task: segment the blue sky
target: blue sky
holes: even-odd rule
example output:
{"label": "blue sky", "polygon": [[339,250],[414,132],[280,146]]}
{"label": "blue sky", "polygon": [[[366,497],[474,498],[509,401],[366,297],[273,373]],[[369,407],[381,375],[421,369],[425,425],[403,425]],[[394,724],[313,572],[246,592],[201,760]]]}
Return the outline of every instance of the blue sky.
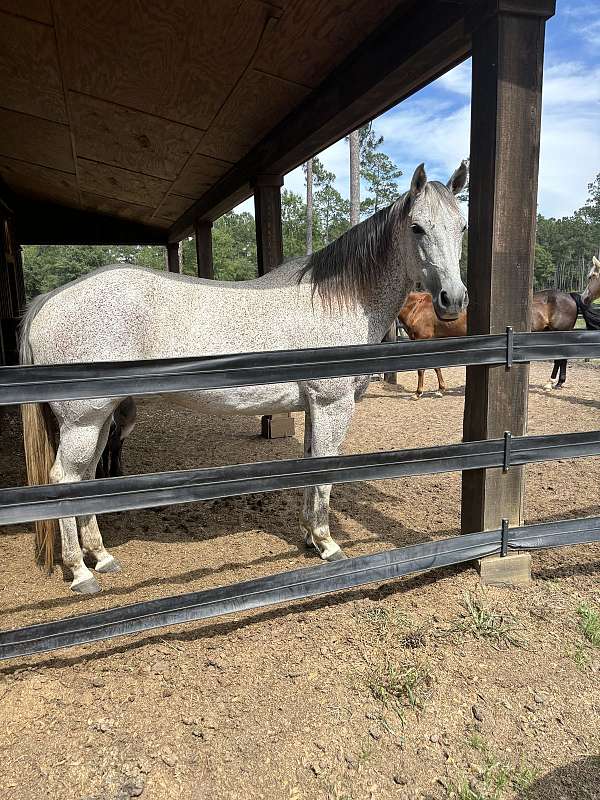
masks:
{"label": "blue sky", "polygon": [[[600,3],[596,0],[558,0],[556,15],[546,23],[546,38],[538,209],[545,216],[566,216],[581,206],[587,199],[587,186],[600,171]],[[406,189],[414,168],[424,160],[430,178],[446,180],[469,150],[471,64],[470,59],[374,121],[374,130],[385,138],[382,149],[392,157],[404,172],[399,182],[401,190]],[[343,196],[348,197],[348,144],[342,139],[319,156],[337,178],[336,186]],[[304,194],[304,179],[300,168],[285,176],[285,187]],[[252,210],[252,201],[246,201],[238,210]]]}

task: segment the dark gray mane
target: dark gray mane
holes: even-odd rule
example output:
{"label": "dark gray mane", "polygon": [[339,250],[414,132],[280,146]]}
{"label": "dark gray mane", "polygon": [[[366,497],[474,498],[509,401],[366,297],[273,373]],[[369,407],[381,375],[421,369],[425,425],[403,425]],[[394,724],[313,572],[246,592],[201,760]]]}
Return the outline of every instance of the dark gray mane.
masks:
{"label": "dark gray mane", "polygon": [[336,240],[310,256],[300,275],[301,280],[310,270],[313,294],[318,293],[323,302],[330,307],[335,300],[340,306],[353,304],[359,299],[364,300],[368,298],[372,287],[380,282],[380,277],[386,266],[385,255],[390,246],[394,225],[406,216],[410,207],[408,192],[391,205],[377,212],[367,219],[351,228]]}
{"label": "dark gray mane", "polygon": [[[313,295],[317,292],[325,305],[332,307],[334,300],[341,307],[345,305],[353,306],[357,300],[367,301],[374,286],[380,285],[383,274],[387,267],[385,255],[390,247],[394,227],[410,213],[413,197],[407,192],[393,203],[352,228],[327,246],[311,255],[300,274],[300,281],[310,270]],[[444,205],[456,203],[453,195],[446,186],[436,181],[428,181],[425,186],[419,202],[426,202],[431,209]]]}

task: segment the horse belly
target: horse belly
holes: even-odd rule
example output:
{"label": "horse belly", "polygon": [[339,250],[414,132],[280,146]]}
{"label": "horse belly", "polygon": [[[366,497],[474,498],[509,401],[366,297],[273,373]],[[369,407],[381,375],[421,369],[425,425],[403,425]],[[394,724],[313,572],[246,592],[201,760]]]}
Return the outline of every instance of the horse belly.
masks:
{"label": "horse belly", "polygon": [[199,392],[170,394],[169,398],[174,402],[189,409],[202,414],[227,415],[231,414],[258,415],[304,410],[304,404],[298,383],[285,383],[281,384],[239,387],[228,389],[216,389]]}

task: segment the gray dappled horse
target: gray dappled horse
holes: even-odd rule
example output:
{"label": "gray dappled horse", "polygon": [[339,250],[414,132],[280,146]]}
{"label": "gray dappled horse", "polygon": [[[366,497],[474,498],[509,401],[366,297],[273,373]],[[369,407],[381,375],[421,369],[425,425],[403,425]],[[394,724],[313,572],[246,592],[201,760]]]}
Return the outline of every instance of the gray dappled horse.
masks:
{"label": "gray dappled horse", "polygon": [[[423,164],[416,168],[408,193],[316,253],[287,262],[258,279],[238,283],[205,280],[124,265],[108,266],[33,301],[24,317],[21,339],[21,364],[40,364],[170,358],[259,351],[380,343],[417,280],[432,296],[437,315],[446,319],[456,318],[468,304],[467,292],[460,278],[459,261],[465,222],[455,197],[467,183],[467,168],[463,162],[447,183],[428,182]],[[306,413],[304,456],[337,455],[352,418],[355,402],[367,388],[369,376],[359,376],[172,394],[171,400],[207,413],[260,415],[302,410]],[[107,441],[112,416],[123,397],[23,405],[24,430],[29,484],[73,482],[92,478]],[[97,573],[119,571],[119,564],[105,549],[95,515],[60,519],[63,564],[74,574],[70,589],[83,594],[99,592],[101,586],[84,563],[84,555],[93,561]],[[328,521],[330,484],[305,489],[300,523],[306,542],[327,561],[346,557],[330,534]],[[55,521],[38,523],[36,537],[38,559],[51,570],[55,535]]]}

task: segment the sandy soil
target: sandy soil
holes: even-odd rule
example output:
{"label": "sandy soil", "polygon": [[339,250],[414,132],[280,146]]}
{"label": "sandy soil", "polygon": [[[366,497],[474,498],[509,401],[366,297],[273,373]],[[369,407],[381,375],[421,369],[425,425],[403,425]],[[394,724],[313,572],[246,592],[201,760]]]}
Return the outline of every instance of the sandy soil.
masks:
{"label": "sandy soil", "polygon": [[[600,546],[583,546],[534,554],[534,584],[524,589],[480,589],[476,569],[467,565],[333,596],[10,662],[0,667],[0,797],[21,800],[44,797],[81,800],[235,798],[357,800],[387,798],[528,798],[563,800],[599,798],[600,651],[582,636],[577,608],[600,606]],[[211,587],[316,563],[302,547],[297,522],[299,491],[106,516],[99,520],[108,546],[125,567],[122,575],[102,577],[103,593],[91,599],[72,596],[58,571],[48,580],[32,567],[31,533],[21,528],[4,529],[0,542],[0,605],[3,629],[145,599]],[[332,532],[350,556],[458,533],[461,476],[451,474],[335,487],[332,497]],[[182,409],[142,403],[137,427],[124,454],[129,473],[292,457],[301,454],[302,416],[296,415],[297,438],[268,442],[258,437],[257,418],[201,419]],[[398,389],[374,381],[358,409],[344,449],[346,453],[461,441],[464,370],[447,370],[448,396],[433,397],[435,374],[427,372],[428,393],[419,403],[411,400],[417,375],[405,375]],[[527,467],[526,521],[599,514],[600,458]],[[532,367],[529,424],[531,434],[598,428],[598,370],[589,365],[572,366],[563,392],[542,391],[550,368],[545,364]],[[10,409],[0,417],[2,486],[24,482],[19,417]]]}

